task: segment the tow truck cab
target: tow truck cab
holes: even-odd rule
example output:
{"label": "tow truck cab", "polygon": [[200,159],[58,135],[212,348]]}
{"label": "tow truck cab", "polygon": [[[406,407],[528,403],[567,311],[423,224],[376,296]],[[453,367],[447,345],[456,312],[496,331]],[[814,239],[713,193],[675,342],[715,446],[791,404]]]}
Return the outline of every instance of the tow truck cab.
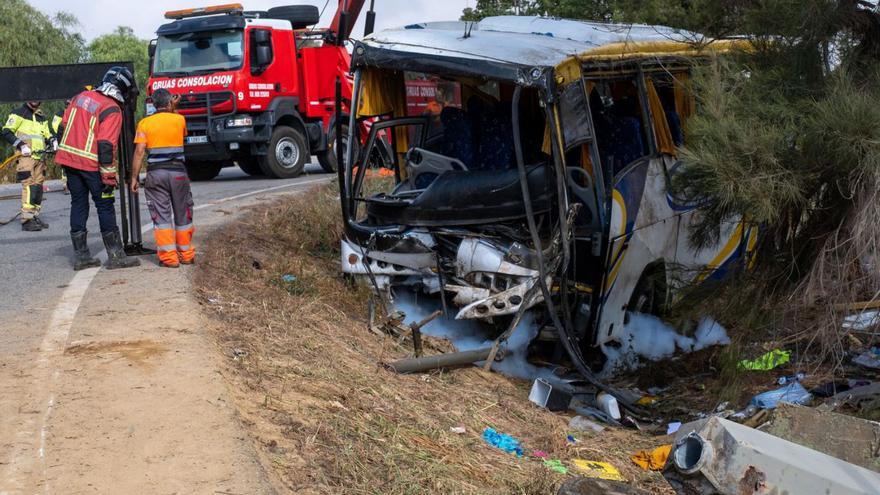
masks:
{"label": "tow truck cab", "polygon": [[[336,77],[343,77],[343,99],[350,100],[351,89],[347,76],[351,57],[343,45],[335,43],[331,30],[305,29],[319,22],[318,8],[310,5],[278,7],[265,11],[245,11],[240,4],[168,12],[165,17],[173,21],[159,27],[156,40],[151,43],[148,96],[161,87],[181,96],[177,110],[186,117],[188,134],[185,147],[188,171],[193,180],[207,180],[216,176],[222,167],[237,164],[249,174],[264,174],[278,179],[298,176],[313,153],[326,171],[334,171],[336,166],[331,123],[334,113]],[[147,114],[154,110],[148,98]]]}

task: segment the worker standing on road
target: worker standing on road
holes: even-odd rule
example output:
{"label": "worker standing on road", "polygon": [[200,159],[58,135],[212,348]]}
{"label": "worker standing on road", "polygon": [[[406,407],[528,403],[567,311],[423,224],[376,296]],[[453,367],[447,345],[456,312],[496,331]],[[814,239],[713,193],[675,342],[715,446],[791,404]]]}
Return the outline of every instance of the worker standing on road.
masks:
{"label": "worker standing on road", "polygon": [[177,98],[165,89],[158,89],[151,96],[157,113],[141,120],[137,127],[130,188],[135,193],[139,187],[138,178],[143,158],[147,155],[147,173],[145,182],[146,200],[154,226],[154,232],[159,260],[163,267],[176,268],[181,264],[193,264],[195,259],[195,251],[192,243],[193,231],[193,200],[188,176],[185,168],[184,141],[187,132],[185,118],[175,112]]}
{"label": "worker standing on road", "polygon": [[51,136],[46,120],[40,110],[41,101],[30,101],[10,114],[2,130],[2,134],[6,141],[14,147],[20,155],[16,167],[16,179],[22,184],[21,207],[21,223],[23,231],[38,231],[48,228],[48,224],[42,221],[39,216],[43,197],[43,185],[46,173],[46,142]]}
{"label": "worker standing on road", "polygon": [[79,270],[101,264],[90,255],[87,240],[87,222],[89,215],[89,196],[91,195],[98,214],[103,241],[108,255],[106,267],[110,269],[134,267],[140,264],[138,259],[126,257],[116,222],[114,205],[115,199],[114,189],[117,185],[117,147],[122,124],[122,109],[127,97],[136,91],[136,84],[131,72],[123,67],[113,67],[105,74],[101,86],[94,90],[83,91],[72,99],[62,118],[61,139],[55,161],[66,170],[71,198],[71,210],[70,215],[71,237],[76,255],[74,269]]}

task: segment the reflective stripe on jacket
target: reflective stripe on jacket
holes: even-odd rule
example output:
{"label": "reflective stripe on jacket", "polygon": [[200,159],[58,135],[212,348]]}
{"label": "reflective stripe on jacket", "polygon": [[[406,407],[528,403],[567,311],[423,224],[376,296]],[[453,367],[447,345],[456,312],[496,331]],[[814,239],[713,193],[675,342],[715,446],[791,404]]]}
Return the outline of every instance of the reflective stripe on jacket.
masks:
{"label": "reflective stripe on jacket", "polygon": [[26,105],[23,106],[13,111],[9,116],[2,130],[2,135],[13,147],[18,148],[22,143],[27,144],[39,159],[40,152],[46,148],[45,144],[45,140],[51,136],[46,120],[38,110],[35,112]]}
{"label": "reflective stripe on jacket", "polygon": [[99,171],[103,173],[116,173],[116,153],[122,121],[121,110],[115,100],[95,91],[84,91],[72,99],[62,118],[63,130],[55,160],[58,164],[86,171]]}

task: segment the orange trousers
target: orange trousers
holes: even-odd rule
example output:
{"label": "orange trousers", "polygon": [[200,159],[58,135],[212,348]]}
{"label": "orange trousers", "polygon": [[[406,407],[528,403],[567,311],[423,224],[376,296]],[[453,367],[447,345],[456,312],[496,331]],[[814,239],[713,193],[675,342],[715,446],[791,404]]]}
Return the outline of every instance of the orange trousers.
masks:
{"label": "orange trousers", "polygon": [[145,183],[146,201],[153,221],[157,252],[160,262],[169,266],[175,266],[181,263],[193,263],[195,256],[195,251],[192,240],[194,232],[193,221],[193,201],[189,179],[185,170],[175,169],[148,170]]}

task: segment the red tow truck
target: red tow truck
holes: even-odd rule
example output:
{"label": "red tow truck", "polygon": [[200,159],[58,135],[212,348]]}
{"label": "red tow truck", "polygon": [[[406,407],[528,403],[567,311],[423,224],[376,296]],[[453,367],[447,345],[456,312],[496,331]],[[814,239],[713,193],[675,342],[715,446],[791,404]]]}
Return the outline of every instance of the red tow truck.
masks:
{"label": "red tow truck", "polygon": [[[275,178],[292,178],[301,174],[311,155],[316,155],[322,168],[330,173],[336,170],[335,137],[335,83],[338,76],[343,80],[343,101],[350,102],[352,86],[349,73],[350,56],[345,44],[366,0],[338,0],[339,5],[331,26],[323,29],[314,28],[321,18],[318,8],[311,5],[293,5],[272,8],[266,11],[248,11],[239,3],[166,12],[165,16],[170,22],[159,27],[156,38],[150,45],[150,72],[148,96],[161,87],[181,96],[177,111],[186,117],[188,133],[185,146],[188,173],[193,180],[209,180],[217,176],[222,167],[237,164],[250,175],[262,174]],[[375,14],[371,6],[367,19],[368,32],[372,30]],[[148,97],[147,112],[152,110]]]}

